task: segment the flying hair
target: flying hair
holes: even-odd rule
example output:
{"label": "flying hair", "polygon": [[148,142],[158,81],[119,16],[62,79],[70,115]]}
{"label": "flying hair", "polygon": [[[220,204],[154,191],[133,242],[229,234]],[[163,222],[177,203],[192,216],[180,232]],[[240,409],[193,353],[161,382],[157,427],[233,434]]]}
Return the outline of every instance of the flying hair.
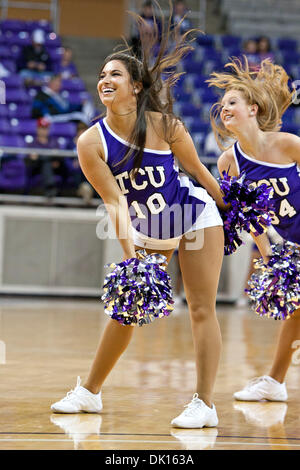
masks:
{"label": "flying hair", "polygon": [[[165,140],[171,144],[175,129],[180,119],[173,113],[173,103],[172,88],[184,72],[178,71],[176,67],[180,60],[193,49],[192,43],[200,30],[192,29],[181,35],[175,34],[179,28],[184,18],[176,26],[172,25],[172,15],[173,9],[171,0],[169,0],[170,13],[166,21],[158,2],[153,0],[159,12],[162,24],[161,34],[158,27],[155,12],[153,16],[154,24],[153,35],[145,34],[145,20],[139,15],[133,12],[128,12],[134,19],[139,31],[141,51],[141,57],[136,57],[127,43],[125,49],[115,52],[106,58],[100,70],[100,74],[106,64],[112,60],[121,60],[127,68],[133,84],[139,82],[142,86],[141,91],[136,94],[137,106],[137,117],[135,126],[129,140],[132,145],[119,165],[126,163],[134,155],[132,177],[135,177],[141,166],[146,139],[147,124],[145,115],[147,111],[159,112],[162,116],[163,133]],[[159,44],[157,52],[153,57],[153,49]]]}
{"label": "flying hair", "polygon": [[[232,70],[229,72],[213,72],[207,82],[209,86],[213,86],[221,90],[225,93],[231,90],[236,90],[242,93],[243,97],[249,105],[257,104],[258,108],[256,117],[259,128],[263,131],[280,131],[282,124],[282,116],[292,102],[293,94],[289,87],[288,83],[289,77],[283,67],[272,63],[268,58],[261,62],[259,69],[254,71],[250,70],[247,57],[243,55],[243,62],[237,58],[230,58],[230,62],[224,66]],[[218,144],[222,150],[227,150],[230,146],[226,145],[226,141],[235,137],[233,133],[226,129],[220,118],[221,108],[221,99],[212,106],[210,114],[211,124]]]}

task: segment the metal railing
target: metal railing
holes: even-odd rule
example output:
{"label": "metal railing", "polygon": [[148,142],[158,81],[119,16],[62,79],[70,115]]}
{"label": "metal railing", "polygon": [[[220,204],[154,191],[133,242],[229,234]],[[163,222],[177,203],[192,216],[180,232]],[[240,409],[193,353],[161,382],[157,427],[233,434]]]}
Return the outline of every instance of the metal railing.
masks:
{"label": "metal railing", "polygon": [[41,155],[57,157],[77,157],[77,152],[72,150],[65,150],[57,148],[58,149],[49,148],[49,149],[30,147],[7,147],[1,146],[0,149],[2,153],[2,157],[0,153],[0,160],[3,156],[3,154],[22,154],[26,155],[34,153]]}
{"label": "metal railing", "polygon": [[18,1],[4,0],[0,0],[1,14],[1,20],[7,19],[9,11],[9,8],[13,8],[28,9],[37,10],[50,11],[50,16],[54,31],[57,33],[58,29],[59,7],[58,0],[49,0],[49,2],[36,2]]}
{"label": "metal railing", "polygon": [[[2,157],[0,156],[0,161],[4,154],[22,154],[26,155],[34,153],[38,153],[39,155],[43,155],[57,157],[61,158],[68,157],[77,157],[77,152],[72,150],[52,149],[44,149],[32,147],[6,147],[2,146],[0,149],[2,153]],[[200,156],[199,158],[203,164],[216,164],[218,159],[217,157],[210,157]]]}

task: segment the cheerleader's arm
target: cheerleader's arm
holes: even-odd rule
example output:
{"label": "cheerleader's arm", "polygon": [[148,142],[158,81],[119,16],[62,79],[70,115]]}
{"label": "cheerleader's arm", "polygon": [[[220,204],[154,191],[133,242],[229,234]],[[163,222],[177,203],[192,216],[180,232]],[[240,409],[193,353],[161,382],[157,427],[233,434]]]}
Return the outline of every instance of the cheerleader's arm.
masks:
{"label": "cheerleader's arm", "polygon": [[120,189],[109,167],[104,160],[102,151],[98,136],[93,128],[90,128],[79,137],[77,144],[77,148],[79,161],[82,170],[87,179],[103,200],[104,204],[114,226],[116,234],[123,249],[124,259],[135,257],[134,243],[132,238],[131,225],[127,201]]}
{"label": "cheerleader's arm", "polygon": [[272,254],[272,250],[270,241],[266,232],[260,235],[256,236],[251,232],[250,232],[253,239],[260,253],[264,260],[265,264],[267,264],[269,260],[269,258]]}

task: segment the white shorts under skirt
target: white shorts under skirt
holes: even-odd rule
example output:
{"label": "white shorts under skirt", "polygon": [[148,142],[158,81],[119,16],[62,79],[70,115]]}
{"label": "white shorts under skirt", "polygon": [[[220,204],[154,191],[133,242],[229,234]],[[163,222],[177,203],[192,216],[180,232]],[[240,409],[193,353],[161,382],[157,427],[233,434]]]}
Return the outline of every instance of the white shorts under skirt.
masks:
{"label": "white shorts under skirt", "polygon": [[[211,201],[207,202],[205,207],[203,211],[197,219],[193,225],[186,233],[192,232],[214,226],[222,226],[223,222],[218,210],[216,204],[211,197]],[[176,249],[178,246],[183,235],[179,237],[167,239],[160,239],[150,238],[137,231],[133,228],[133,236],[134,244],[137,246],[150,249],[167,250]]]}

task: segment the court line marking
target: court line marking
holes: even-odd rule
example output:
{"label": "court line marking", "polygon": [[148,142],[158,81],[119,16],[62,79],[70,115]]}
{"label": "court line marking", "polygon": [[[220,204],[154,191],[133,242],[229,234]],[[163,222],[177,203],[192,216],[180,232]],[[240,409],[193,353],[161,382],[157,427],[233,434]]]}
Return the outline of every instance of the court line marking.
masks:
{"label": "court line marking", "polygon": [[[96,441],[87,439],[81,439],[80,442],[91,442],[101,444],[103,444],[107,442],[112,443],[128,443],[151,444],[183,444],[179,440],[175,441],[165,441],[157,440],[159,441],[149,440],[115,440],[111,439],[107,440],[100,440]],[[70,442],[74,443],[74,439],[11,439],[7,438],[1,439],[0,437],[0,442],[62,442],[60,443]],[[207,442],[208,446],[210,445],[213,447],[217,445],[238,445],[261,446],[271,446],[275,443],[267,442],[262,443],[258,442],[257,443],[251,442],[217,442],[211,443]],[[300,447],[300,444],[284,444],[276,443],[276,446]],[[195,444],[195,440],[190,441],[186,439],[185,444],[189,442]],[[190,448],[185,450],[191,450]]]}
{"label": "court line marking", "polygon": [[[77,435],[100,436],[142,436],[165,437],[169,437],[171,434],[139,433],[104,433],[74,432],[71,434]],[[242,436],[232,435],[234,436],[226,435],[217,435],[216,439],[224,438],[231,439],[251,439],[272,440],[281,440],[290,441],[288,440],[300,441],[300,438],[294,437],[286,437],[288,436],[280,437],[258,436]],[[65,432],[5,432],[1,431],[0,435],[59,435],[65,435]],[[194,438],[192,439],[199,438],[201,439],[210,437],[203,434],[203,436],[191,436]],[[178,427],[173,429],[179,429]]]}

